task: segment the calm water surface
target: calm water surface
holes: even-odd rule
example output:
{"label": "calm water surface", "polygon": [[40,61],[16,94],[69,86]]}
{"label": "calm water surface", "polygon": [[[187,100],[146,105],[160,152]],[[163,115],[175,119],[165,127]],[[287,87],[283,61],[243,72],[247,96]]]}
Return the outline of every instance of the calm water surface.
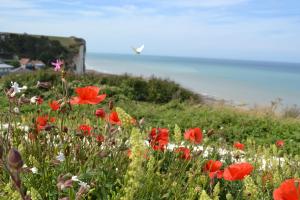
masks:
{"label": "calm water surface", "polygon": [[225,60],[215,59],[190,58],[157,56],[135,55],[103,54],[93,53],[87,53],[86,63],[88,69],[93,69],[102,72],[117,74],[122,74],[127,73],[140,76],[148,77],[152,75],[173,80],[190,89],[196,92],[208,95],[220,99],[231,100],[235,103],[245,103],[251,105],[259,104],[260,105],[268,105],[273,100],[279,98],[283,99],[283,105],[292,105],[296,104],[300,106],[300,63],[282,63],[247,61]]}

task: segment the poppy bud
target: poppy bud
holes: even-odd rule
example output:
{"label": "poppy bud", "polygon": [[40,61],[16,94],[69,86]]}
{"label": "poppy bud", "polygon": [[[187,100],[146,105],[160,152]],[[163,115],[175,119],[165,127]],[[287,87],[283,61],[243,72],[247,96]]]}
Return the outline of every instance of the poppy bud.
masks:
{"label": "poppy bud", "polygon": [[103,108],[99,108],[101,109],[97,109],[95,113],[96,116],[102,118],[102,119],[105,118],[105,112]]}
{"label": "poppy bud", "polygon": [[109,104],[109,108],[111,111],[114,107],[113,101],[111,100],[110,99],[108,106]]}
{"label": "poppy bud", "polygon": [[65,125],[62,130],[64,133],[68,133],[68,129]]}
{"label": "poppy bud", "polygon": [[45,131],[52,131],[50,130],[54,127],[51,125],[47,125],[44,127]]}
{"label": "poppy bud", "polygon": [[10,168],[17,171],[17,170],[21,169],[23,165],[23,161],[22,158],[20,154],[17,150],[13,148],[12,150],[11,148],[8,154],[7,161]]}
{"label": "poppy bud", "polygon": [[212,136],[214,134],[214,130],[212,129],[208,130],[208,134],[207,132],[208,137]]}

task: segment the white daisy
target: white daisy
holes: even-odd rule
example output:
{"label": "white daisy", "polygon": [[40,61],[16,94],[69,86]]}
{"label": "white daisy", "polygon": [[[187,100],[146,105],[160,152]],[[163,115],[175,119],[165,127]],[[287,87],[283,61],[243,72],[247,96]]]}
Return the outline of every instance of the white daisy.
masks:
{"label": "white daisy", "polygon": [[38,169],[35,167],[34,167],[29,170],[31,170],[33,174],[37,174],[38,173]]}
{"label": "white daisy", "polygon": [[56,155],[56,159],[61,162],[65,161],[65,157],[63,153],[61,151],[57,157]]}
{"label": "white daisy", "polygon": [[36,96],[32,96],[34,97],[31,97],[30,102],[31,103],[33,104],[36,103],[36,102],[38,98]]}
{"label": "white daisy", "polygon": [[81,182],[78,178],[78,176],[72,176],[71,180],[75,182]]}

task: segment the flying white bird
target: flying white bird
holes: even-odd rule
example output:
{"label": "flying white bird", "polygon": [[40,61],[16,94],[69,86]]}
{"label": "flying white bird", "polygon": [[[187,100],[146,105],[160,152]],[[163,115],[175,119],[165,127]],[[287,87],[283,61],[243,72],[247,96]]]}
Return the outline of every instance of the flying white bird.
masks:
{"label": "flying white bird", "polygon": [[142,52],[144,48],[144,44],[139,47],[135,48],[134,47],[132,48],[135,53],[137,54],[141,54],[141,52]]}

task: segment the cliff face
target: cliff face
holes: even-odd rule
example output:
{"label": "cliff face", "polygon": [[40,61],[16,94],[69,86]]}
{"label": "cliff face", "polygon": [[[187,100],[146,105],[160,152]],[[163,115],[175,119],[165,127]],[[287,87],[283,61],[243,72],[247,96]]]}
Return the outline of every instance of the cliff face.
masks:
{"label": "cliff face", "polygon": [[22,34],[10,33],[0,33],[0,59],[7,59],[22,58],[26,58],[43,61],[46,65],[50,66],[52,61],[58,58],[64,59],[66,64],[68,68],[80,74],[85,72],[85,63],[86,43],[84,39],[79,38],[71,36],[72,37],[49,36],[35,35],[31,35],[26,33]]}
{"label": "cliff face", "polygon": [[73,61],[75,70],[76,73],[80,74],[85,73],[85,63],[86,47],[86,42],[82,39],[81,38],[81,43],[78,48],[78,54],[73,57]]}

